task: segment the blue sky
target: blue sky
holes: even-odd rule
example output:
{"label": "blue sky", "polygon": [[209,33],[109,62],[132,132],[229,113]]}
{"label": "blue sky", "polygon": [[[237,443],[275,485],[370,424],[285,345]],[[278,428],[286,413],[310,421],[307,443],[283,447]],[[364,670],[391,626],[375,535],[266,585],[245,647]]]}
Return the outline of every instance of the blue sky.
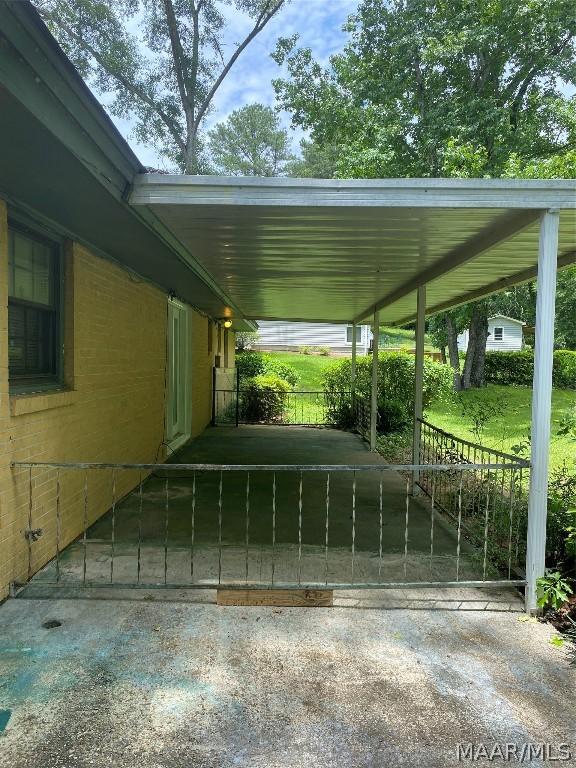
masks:
{"label": "blue sky", "polygon": [[[207,120],[207,127],[226,118],[231,111],[246,104],[258,102],[274,106],[275,97],[271,81],[281,74],[281,70],[270,56],[279,37],[298,33],[300,37],[299,45],[311,47],[315,59],[321,63],[327,62],[330,55],[342,49],[348,36],[341,29],[348,16],[356,10],[359,0],[291,0],[254,40],[241,56],[222,85],[214,101],[214,111]],[[112,118],[144,165],[165,168],[167,163],[150,147],[139,144],[131,135],[131,121]],[[231,43],[243,39],[251,27],[250,20],[237,13],[229,14],[229,22],[226,39]],[[296,150],[302,133],[294,132],[292,139]],[[282,122],[289,127],[289,115],[282,114]],[[106,104],[106,98],[100,95],[102,102]]]}

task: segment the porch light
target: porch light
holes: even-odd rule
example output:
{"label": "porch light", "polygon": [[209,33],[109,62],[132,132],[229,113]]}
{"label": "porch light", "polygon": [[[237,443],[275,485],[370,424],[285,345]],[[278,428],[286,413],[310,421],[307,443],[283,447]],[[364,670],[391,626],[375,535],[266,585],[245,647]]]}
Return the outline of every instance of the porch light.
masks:
{"label": "porch light", "polygon": [[224,328],[228,329],[232,327],[232,320],[228,319],[225,319],[223,324],[224,326]]}

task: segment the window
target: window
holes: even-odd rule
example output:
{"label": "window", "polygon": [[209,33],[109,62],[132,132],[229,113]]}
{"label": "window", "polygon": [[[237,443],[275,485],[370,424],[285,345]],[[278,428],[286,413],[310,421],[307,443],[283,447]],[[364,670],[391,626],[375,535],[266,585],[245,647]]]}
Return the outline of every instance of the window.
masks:
{"label": "window", "polygon": [[[353,339],[353,326],[349,325],[346,329],[346,342],[351,344]],[[361,344],[362,338],[362,326],[356,325],[356,342]]]}
{"label": "window", "polygon": [[503,339],[503,328],[501,327],[495,327],[494,330],[494,340],[497,341],[502,341]]}
{"label": "window", "polygon": [[59,382],[61,377],[61,333],[60,324],[61,316],[60,303],[61,257],[59,244],[10,223],[9,230],[8,279],[8,324],[9,376],[11,388],[24,389]]}

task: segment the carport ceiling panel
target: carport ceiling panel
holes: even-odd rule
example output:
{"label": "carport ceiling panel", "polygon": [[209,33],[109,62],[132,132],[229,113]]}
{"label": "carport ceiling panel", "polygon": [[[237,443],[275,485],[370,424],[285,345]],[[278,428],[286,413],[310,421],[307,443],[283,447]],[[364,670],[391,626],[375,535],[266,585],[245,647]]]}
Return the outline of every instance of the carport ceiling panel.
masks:
{"label": "carport ceiling panel", "polygon": [[[251,206],[200,206],[163,203],[149,206],[212,275],[247,317],[255,318],[348,321],[382,298],[405,284],[448,254],[475,237],[509,212],[492,209],[346,208],[318,208]],[[410,313],[411,301],[400,300],[393,312],[383,312],[390,317]],[[456,288],[460,293],[467,289],[465,284]]]}

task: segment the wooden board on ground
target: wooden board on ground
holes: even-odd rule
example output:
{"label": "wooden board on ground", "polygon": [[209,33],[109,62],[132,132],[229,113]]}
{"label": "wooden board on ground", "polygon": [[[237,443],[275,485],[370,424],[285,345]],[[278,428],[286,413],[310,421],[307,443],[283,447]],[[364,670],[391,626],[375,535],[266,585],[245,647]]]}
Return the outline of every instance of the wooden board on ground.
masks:
{"label": "wooden board on ground", "polygon": [[217,604],[227,606],[267,606],[290,607],[331,607],[333,603],[333,590],[302,589],[217,589]]}

